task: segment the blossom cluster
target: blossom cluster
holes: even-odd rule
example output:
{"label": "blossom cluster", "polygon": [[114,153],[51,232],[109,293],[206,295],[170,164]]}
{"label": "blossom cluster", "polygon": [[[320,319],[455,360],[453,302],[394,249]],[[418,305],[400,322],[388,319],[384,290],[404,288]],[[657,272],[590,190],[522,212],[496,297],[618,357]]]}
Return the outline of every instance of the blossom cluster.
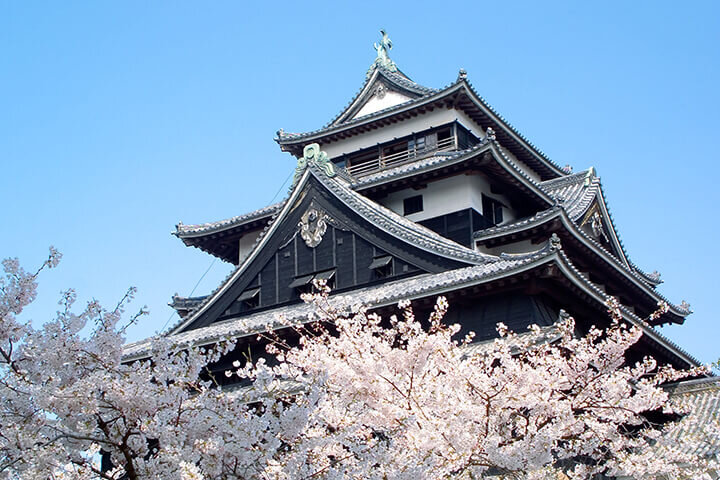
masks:
{"label": "blossom cluster", "polygon": [[[58,316],[36,329],[18,319],[21,312],[36,296],[38,272],[27,273],[16,260],[5,260],[0,293],[0,478],[13,479],[314,479],[375,478],[380,479],[481,478],[490,476],[531,479],[564,477],[587,479],[598,473],[642,479],[667,478],[682,475],[698,478],[717,466],[712,459],[696,459],[664,443],[663,430],[649,420],[648,412],[687,413],[674,409],[661,385],[702,371],[678,372],[649,358],[628,366],[624,355],[643,333],[617,319],[608,330],[593,329],[581,338],[571,317],[556,324],[557,338],[549,343],[538,326],[520,336],[499,325],[499,339],[477,347],[471,334],[457,341],[459,326],[442,323],[449,304],[440,297],[426,323],[416,319],[409,301],[400,302],[397,315],[384,319],[359,304],[347,312],[334,310],[325,284],[304,299],[315,305],[313,322],[297,328],[298,345],[291,345],[273,331],[261,336],[274,360],[236,361],[227,375],[240,386],[223,390],[208,367],[229,356],[236,346],[231,340],[205,348],[177,347],[166,337],[155,338],[150,358],[130,362],[123,358],[124,312],[134,293],[133,289],[110,311],[92,301],[76,314],[72,290],[62,295]],[[53,249],[43,268],[56,266],[60,255]],[[619,304],[607,305],[615,318]],[[146,313],[143,308],[129,322]]]}

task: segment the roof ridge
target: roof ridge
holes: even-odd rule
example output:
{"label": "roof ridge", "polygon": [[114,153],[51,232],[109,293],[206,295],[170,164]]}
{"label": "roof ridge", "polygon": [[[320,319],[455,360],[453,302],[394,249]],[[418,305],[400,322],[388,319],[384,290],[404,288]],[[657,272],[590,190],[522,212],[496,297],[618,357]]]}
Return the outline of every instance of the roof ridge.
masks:
{"label": "roof ridge", "polygon": [[[534,255],[520,259],[500,259],[496,262],[487,263],[434,273],[428,273],[391,281],[378,285],[370,285],[348,292],[332,293],[329,301],[340,301],[346,309],[359,304],[367,304],[373,307],[388,305],[408,297],[424,295],[434,290],[450,288],[474,280],[487,278],[491,279],[514,268],[528,265],[552,254],[547,251],[540,251]],[[303,303],[297,303],[218,322],[207,326],[177,333],[173,337],[179,338],[179,344],[186,344],[204,342],[210,343],[220,338],[236,338],[232,336],[251,335],[278,324],[278,318],[289,313],[294,314],[291,318],[285,317],[282,324],[305,317],[313,306]],[[128,358],[141,355],[147,351],[142,348],[149,345],[150,339],[145,339],[126,345],[124,356]],[[260,325],[252,324],[253,320],[266,320]]]}
{"label": "roof ridge", "polygon": [[346,179],[328,179],[327,183],[321,176],[321,181],[342,200],[356,201],[354,206],[366,211],[361,215],[364,217],[373,211],[378,214],[373,216],[374,223],[380,228],[394,234],[409,235],[405,240],[424,249],[430,248],[449,257],[464,261],[483,262],[496,261],[497,257],[481,253],[457,243],[440,235],[428,228],[403,216],[355,191]]}
{"label": "roof ridge", "polygon": [[[475,232],[473,236],[475,240],[481,239],[490,234],[502,233],[516,229],[537,222],[542,221],[558,212],[564,211],[564,207],[559,204],[530,216],[512,223],[501,226],[493,227]],[[631,276],[643,284],[648,285],[639,274],[618,259],[611,253],[581,229],[577,225],[569,216],[565,210],[565,213],[568,217],[569,223],[575,232],[579,233],[582,238],[587,241],[595,248],[599,250],[606,259],[611,261]],[[690,315],[693,311],[683,304],[677,305],[669,300],[657,290],[651,289],[649,292],[655,297],[673,307],[676,311],[681,312],[685,315]]]}
{"label": "roof ridge", "polygon": [[513,125],[491,106],[475,89],[470,81],[466,77],[459,78],[457,83],[464,82],[469,89],[481,102],[489,110],[496,116],[514,133],[520,138],[544,160],[563,174],[566,174],[562,167],[556,163],[538,147],[534,144]]}
{"label": "roof ridge", "polygon": [[[421,248],[458,261],[469,263],[487,263],[498,260],[498,257],[487,255],[465,247],[397,214],[351,189],[348,179],[339,176],[329,177],[313,162],[307,162],[302,178],[311,175],[318,179],[325,187],[332,191],[342,201],[355,199],[363,205],[366,217],[368,210],[376,210],[383,213],[373,216],[378,227],[393,234],[399,234],[408,242]],[[255,240],[250,250],[250,254],[234,269],[230,272],[222,282],[195,307],[189,315],[177,322],[168,329],[167,335],[181,326],[189,324],[189,319],[198,313],[224,289],[229,282],[239,274],[246,266],[275,223],[277,218],[284,210],[289,199],[299,192],[304,183],[301,179],[294,185],[288,196],[282,203],[282,207],[273,213],[272,217]],[[383,221],[383,216],[391,218]],[[337,188],[343,190],[338,193]]]}
{"label": "roof ridge", "polygon": [[[701,362],[681,347],[668,338],[647,322],[624,305],[620,304],[621,309],[633,322],[637,326],[645,332],[657,337],[663,342],[670,346],[686,357],[697,365],[701,365]],[[584,280],[589,287],[590,287],[603,298],[608,299],[612,297],[604,291],[581,272],[577,268],[561,247],[557,251],[568,267],[578,276]]]}
{"label": "roof ridge", "polygon": [[246,221],[263,217],[281,207],[283,202],[277,202],[277,203],[269,205],[253,211],[221,220],[199,224],[190,224],[186,225],[181,222],[176,225],[176,231],[171,234],[179,237],[199,233],[205,233],[242,223]]}
{"label": "roof ridge", "polygon": [[401,72],[393,72],[384,66],[377,63],[373,63],[360,89],[356,92],[348,103],[344,106],[340,112],[336,115],[320,129],[315,131],[322,130],[338,124],[345,124],[352,119],[339,122],[340,119],[359,98],[376,77],[375,72],[377,72],[377,76],[383,76],[392,83],[418,94],[421,97],[430,93],[434,93],[439,90],[421,85],[415,82]]}

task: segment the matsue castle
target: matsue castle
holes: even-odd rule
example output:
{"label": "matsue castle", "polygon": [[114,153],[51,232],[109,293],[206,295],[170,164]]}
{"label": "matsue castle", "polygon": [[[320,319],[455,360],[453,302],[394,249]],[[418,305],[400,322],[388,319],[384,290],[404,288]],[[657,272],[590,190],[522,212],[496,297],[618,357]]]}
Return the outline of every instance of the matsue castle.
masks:
{"label": "matsue castle", "polygon": [[[340,308],[363,303],[381,314],[393,311],[399,300],[410,299],[419,317],[431,308],[439,294],[447,297],[450,307],[446,320],[476,334],[477,343],[495,338],[498,321],[521,333],[531,324],[550,327],[566,312],[576,318],[580,335],[592,325],[609,325],[606,302],[611,295],[619,300],[625,320],[644,329],[644,336],[631,352],[631,362],[649,354],[661,363],[684,369],[700,364],[694,357],[661,334],[658,326],[683,323],[691,312],[688,303],[666,298],[659,291],[661,276],[631,262],[608,208],[600,177],[593,167],[578,172],[558,165],[521,134],[480,96],[463,69],[447,87],[439,89],[419,85],[403,72],[388,55],[392,44],[385,33],[375,46],[377,57],[365,75],[363,84],[344,109],[321,128],[302,134],[279,130],[275,139],[281,150],[298,159],[291,189],[282,202],[220,221],[201,224],[179,224],[174,233],[186,246],[197,248],[237,267],[208,296],[171,299],[181,319],[165,333],[181,344],[208,345],[226,338],[239,341],[236,352],[265,352],[257,333],[307,321],[312,307],[303,303],[299,296],[312,288],[313,280],[324,279],[332,288],[331,301]],[[691,379],[672,387],[673,394],[695,404],[695,411],[709,419],[720,414],[719,385],[715,377]],[[720,453],[720,439],[691,443],[699,456]],[[129,360],[148,356],[148,341],[128,345],[126,351]],[[644,321],[661,303],[667,303],[667,311],[649,323]],[[213,368],[225,371],[240,354],[232,353]]]}

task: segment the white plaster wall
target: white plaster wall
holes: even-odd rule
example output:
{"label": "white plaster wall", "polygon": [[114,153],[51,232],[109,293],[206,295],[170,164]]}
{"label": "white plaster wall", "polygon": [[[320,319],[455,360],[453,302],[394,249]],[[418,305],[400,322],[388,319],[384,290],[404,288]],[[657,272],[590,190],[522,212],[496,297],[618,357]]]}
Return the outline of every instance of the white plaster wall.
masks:
{"label": "white plaster wall", "polygon": [[377,95],[373,95],[358,112],[353,118],[359,117],[409,101],[411,98],[394,91],[390,91],[386,90],[385,95],[380,99]]}
{"label": "white plaster wall", "polygon": [[[462,111],[454,109],[436,109],[431,112],[390,125],[380,129],[367,132],[336,142],[321,145],[322,150],[326,152],[331,159],[346,154],[358,151],[365,148],[409,135],[456,121],[480,139],[485,138],[485,130]],[[393,101],[400,103],[398,96],[404,98],[403,102],[409,99],[395,92],[388,92],[383,100],[379,100],[374,97],[359,111],[362,112],[367,108],[379,107],[375,111],[391,106]],[[532,179],[539,181],[541,177],[506,149],[502,148],[503,152],[512,160]],[[376,102],[386,102],[391,102],[384,106]]]}
{"label": "white plaster wall", "polygon": [[260,234],[261,230],[249,232],[242,236],[238,241],[239,250],[238,259],[240,263],[249,255],[256,241]]}
{"label": "white plaster wall", "polygon": [[395,192],[380,200],[381,204],[403,216],[403,199],[419,195],[423,195],[423,211],[408,215],[407,218],[417,222],[468,208],[473,208],[482,214],[482,197],[483,193],[503,203],[507,208],[503,208],[503,223],[514,220],[515,216],[511,209],[509,200],[504,196],[491,193],[489,180],[484,176],[478,174],[470,175],[461,174],[429,183],[426,187],[418,190],[410,188]]}
{"label": "white plaster wall", "polygon": [[518,158],[501,145],[502,152],[506,155],[525,173],[532,179],[537,182],[541,180],[539,175],[526,164],[523,162],[517,159]]}
{"label": "white plaster wall", "polygon": [[543,246],[539,244],[533,244],[529,239],[492,248],[488,248],[481,245],[477,245],[477,250],[490,255],[499,255],[502,253],[508,253],[512,254],[517,253],[528,253],[539,249]]}
{"label": "white plaster wall", "polygon": [[321,145],[322,150],[326,152],[331,159],[349,153],[355,152],[374,145],[387,142],[435,127],[450,123],[456,120],[479,138],[483,137],[482,129],[463,113],[454,109],[437,110],[390,125],[383,128],[358,135],[336,142]]}

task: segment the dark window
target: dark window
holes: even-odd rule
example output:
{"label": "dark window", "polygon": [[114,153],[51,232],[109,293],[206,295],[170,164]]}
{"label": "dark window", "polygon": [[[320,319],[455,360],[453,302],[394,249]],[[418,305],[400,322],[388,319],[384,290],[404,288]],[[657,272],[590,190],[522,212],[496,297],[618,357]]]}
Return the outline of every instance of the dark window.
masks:
{"label": "dark window", "polygon": [[389,254],[384,256],[374,258],[369,268],[375,272],[376,278],[380,279],[390,277],[393,273],[393,258]]}
{"label": "dark window", "polygon": [[494,199],[483,194],[482,199],[483,217],[489,222],[493,225],[497,225],[503,222],[503,218],[502,203]]}
{"label": "dark window", "polygon": [[376,148],[369,149],[351,156],[347,157],[347,162],[351,168],[359,169],[364,171],[368,169],[378,168],[379,164],[379,152],[376,146]]}
{"label": "dark window", "polygon": [[441,129],[437,133],[437,148],[445,148],[453,144],[454,140],[452,132],[452,129],[450,127]]}
{"label": "dark window", "polygon": [[335,276],[336,270],[331,268],[331,270],[327,270],[316,274],[313,280],[321,280],[325,281],[326,286],[332,289],[336,288],[335,287]]}
{"label": "dark window", "polygon": [[242,293],[238,299],[238,301],[243,302],[244,306],[249,309],[257,308],[259,306],[260,296],[260,287],[257,287],[246,290]]}
{"label": "dark window", "polygon": [[383,148],[383,157],[387,160],[389,156],[392,159],[400,158],[404,156],[407,157],[408,142],[402,142],[387,146]]}
{"label": "dark window", "polygon": [[447,139],[451,138],[452,134],[451,128],[450,127],[439,130],[437,133],[438,137],[438,141],[446,140]]}
{"label": "dark window", "polygon": [[423,211],[423,199],[421,194],[417,196],[411,197],[404,199],[403,203],[404,209],[404,215],[407,215]]}
{"label": "dark window", "polygon": [[294,288],[299,294],[312,292],[314,286],[313,281],[316,280],[324,280],[327,286],[332,289],[335,288],[335,277],[336,269],[332,269],[312,274],[296,277],[289,285],[290,288]]}

